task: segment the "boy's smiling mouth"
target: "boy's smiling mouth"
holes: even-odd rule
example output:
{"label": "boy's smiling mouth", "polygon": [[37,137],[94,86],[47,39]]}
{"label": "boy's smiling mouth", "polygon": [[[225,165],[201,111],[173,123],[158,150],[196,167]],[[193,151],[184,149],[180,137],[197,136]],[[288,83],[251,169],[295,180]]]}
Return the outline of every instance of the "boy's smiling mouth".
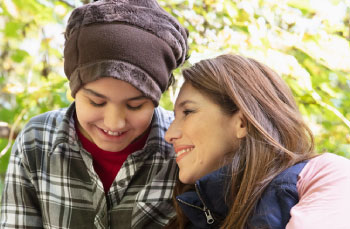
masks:
{"label": "boy's smiling mouth", "polygon": [[119,136],[123,134],[123,132],[115,132],[103,129],[102,130],[107,134],[113,136]]}

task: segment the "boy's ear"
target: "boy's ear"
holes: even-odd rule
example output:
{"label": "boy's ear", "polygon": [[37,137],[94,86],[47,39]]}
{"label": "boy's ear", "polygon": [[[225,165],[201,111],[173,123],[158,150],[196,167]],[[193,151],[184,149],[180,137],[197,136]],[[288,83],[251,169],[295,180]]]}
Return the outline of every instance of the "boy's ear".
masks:
{"label": "boy's ear", "polygon": [[236,137],[239,139],[244,138],[247,134],[247,121],[246,119],[240,110],[234,115],[235,129]]}

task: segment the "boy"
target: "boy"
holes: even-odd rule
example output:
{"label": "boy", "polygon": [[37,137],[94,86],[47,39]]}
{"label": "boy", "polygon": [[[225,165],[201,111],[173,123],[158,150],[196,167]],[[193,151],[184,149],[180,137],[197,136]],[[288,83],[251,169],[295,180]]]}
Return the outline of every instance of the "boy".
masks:
{"label": "boy", "polygon": [[162,9],[155,0],[140,1],[132,0],[104,0],[85,5],[74,10],[69,19],[65,35],[64,67],[75,102],[69,108],[49,112],[33,118],[22,131],[14,144],[6,178],[1,210],[1,228],[133,228],[162,228],[174,214],[171,204],[172,191],[176,178],[176,168],[171,147],[164,140],[164,132],[168,127],[173,118],[170,113],[157,106],[162,92],[166,90],[172,71],[184,62],[187,52],[187,33],[179,22]]}

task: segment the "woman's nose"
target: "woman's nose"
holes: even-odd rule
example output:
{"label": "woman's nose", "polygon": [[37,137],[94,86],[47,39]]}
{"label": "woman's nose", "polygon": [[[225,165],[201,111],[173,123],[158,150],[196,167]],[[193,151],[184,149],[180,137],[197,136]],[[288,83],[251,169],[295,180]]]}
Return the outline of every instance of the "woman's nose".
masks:
{"label": "woman's nose", "polygon": [[175,121],[173,121],[173,122],[168,129],[165,134],[165,140],[169,143],[174,144],[174,142],[182,136],[181,133],[180,129],[176,126]]}

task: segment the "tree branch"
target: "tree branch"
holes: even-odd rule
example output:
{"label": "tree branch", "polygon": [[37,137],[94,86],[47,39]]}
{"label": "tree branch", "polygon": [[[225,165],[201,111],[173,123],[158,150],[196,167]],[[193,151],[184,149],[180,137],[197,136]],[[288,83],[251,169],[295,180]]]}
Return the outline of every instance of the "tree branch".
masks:
{"label": "tree branch", "polygon": [[1,150],[0,155],[0,159],[4,156],[11,146],[13,140],[15,135],[15,131],[23,116],[27,111],[26,109],[23,109],[19,116],[18,116],[10,130],[9,136],[8,139],[8,144]]}
{"label": "tree branch", "polygon": [[58,1],[63,3],[72,8],[76,8],[75,5],[73,5],[65,0],[58,0]]}
{"label": "tree branch", "polygon": [[8,138],[10,133],[10,127],[9,127],[8,123],[4,122],[0,122],[0,138]]}

